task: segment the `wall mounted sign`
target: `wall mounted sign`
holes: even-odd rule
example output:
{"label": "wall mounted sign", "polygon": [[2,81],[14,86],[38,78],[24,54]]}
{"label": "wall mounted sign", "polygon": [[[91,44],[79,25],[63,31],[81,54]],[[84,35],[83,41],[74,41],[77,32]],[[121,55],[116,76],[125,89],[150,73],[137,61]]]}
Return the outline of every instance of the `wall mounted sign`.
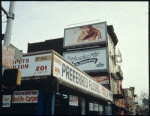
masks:
{"label": "wall mounted sign", "polygon": [[26,91],[14,91],[13,98],[12,99],[12,103],[38,103],[38,101],[39,91],[37,90],[28,90]]}
{"label": "wall mounted sign", "polygon": [[87,72],[94,71],[98,71],[102,72],[104,71],[108,71],[108,60],[107,47],[103,48],[99,48],[87,50],[80,51],[66,52],[63,53],[64,58],[72,64],[79,68],[79,69],[84,71]]}

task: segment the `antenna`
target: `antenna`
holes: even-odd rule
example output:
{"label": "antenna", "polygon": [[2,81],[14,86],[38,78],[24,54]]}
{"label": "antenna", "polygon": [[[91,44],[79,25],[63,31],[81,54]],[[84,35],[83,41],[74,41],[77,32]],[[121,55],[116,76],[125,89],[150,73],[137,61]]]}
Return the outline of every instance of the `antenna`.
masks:
{"label": "antenna", "polygon": [[[67,26],[79,24],[83,23],[87,23],[86,22],[82,22],[80,23],[73,24],[67,25]],[[101,20],[99,19],[97,20],[87,21],[87,22],[91,22]]]}

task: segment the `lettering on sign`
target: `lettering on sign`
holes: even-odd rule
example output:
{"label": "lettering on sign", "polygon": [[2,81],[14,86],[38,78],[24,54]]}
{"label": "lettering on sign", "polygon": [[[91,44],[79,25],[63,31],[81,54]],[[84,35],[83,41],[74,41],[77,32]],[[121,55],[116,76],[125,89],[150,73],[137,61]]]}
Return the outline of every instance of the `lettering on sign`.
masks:
{"label": "lettering on sign", "polygon": [[43,66],[36,66],[36,68],[34,74],[47,73],[47,65]]}
{"label": "lettering on sign", "polygon": [[75,57],[77,56],[73,57],[68,56],[67,59],[68,59],[70,63],[71,61],[73,65],[74,64],[76,66],[82,65],[87,63],[94,62],[95,65],[97,61],[97,60],[98,59],[93,57],[98,57],[100,53],[98,52],[94,52],[89,55],[85,55],[84,53],[84,55],[80,57]]}
{"label": "lettering on sign", "polygon": [[79,73],[75,71],[75,70],[68,66],[63,63],[62,64],[62,76],[63,78],[64,74],[66,75],[66,79],[71,81],[82,86],[86,88],[88,88],[88,81],[86,77]]}
{"label": "lettering on sign", "polygon": [[46,61],[51,60],[51,55],[47,55],[49,56],[45,56],[35,57],[35,62]]}
{"label": "lettering on sign", "polygon": [[30,91],[14,91],[13,100],[12,98],[12,103],[38,103],[38,97],[39,91],[37,90],[32,90]]}
{"label": "lettering on sign", "polygon": [[[21,62],[17,60],[13,61],[13,65],[14,63],[13,68],[14,69],[28,69],[29,67],[29,59],[28,58],[26,59],[22,59],[22,62]],[[15,64],[19,63],[18,64],[18,65]]]}

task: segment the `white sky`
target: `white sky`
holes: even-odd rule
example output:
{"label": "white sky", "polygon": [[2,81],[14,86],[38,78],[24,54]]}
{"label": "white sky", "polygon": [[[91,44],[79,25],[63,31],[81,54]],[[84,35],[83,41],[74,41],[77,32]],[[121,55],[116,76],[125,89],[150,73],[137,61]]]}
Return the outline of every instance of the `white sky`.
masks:
{"label": "white sky", "polygon": [[[46,40],[51,39],[59,38],[64,36],[64,28],[70,27],[66,25],[70,25],[72,27],[83,25],[107,21],[107,25],[113,25],[116,34],[119,41],[117,46],[120,50],[122,54],[123,61],[121,66],[123,73],[124,79],[122,84],[123,88],[128,88],[131,86],[135,87],[135,93],[139,96],[141,91],[149,93],[148,58],[148,2],[101,2],[103,1],[95,2],[55,2],[26,2],[28,1],[22,2],[18,1],[20,2],[16,2],[15,11],[15,17],[12,30],[11,43],[21,50],[25,53],[27,53],[27,47],[28,43],[41,42]],[[7,11],[9,11],[9,2],[2,2],[3,8]],[[6,23],[3,24],[2,32],[5,33]],[[2,19],[5,23],[7,17],[4,15]],[[80,25],[75,23],[81,23]],[[71,25],[72,24],[76,24],[76,25]],[[81,22],[88,22],[84,23]]]}

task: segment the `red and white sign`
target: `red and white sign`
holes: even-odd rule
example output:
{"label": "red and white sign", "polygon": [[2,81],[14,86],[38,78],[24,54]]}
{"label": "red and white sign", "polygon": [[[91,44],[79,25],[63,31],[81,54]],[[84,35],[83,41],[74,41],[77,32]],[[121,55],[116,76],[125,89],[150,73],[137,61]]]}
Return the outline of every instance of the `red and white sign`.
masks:
{"label": "red and white sign", "polygon": [[11,95],[3,95],[2,103],[2,107],[10,107],[11,97]]}
{"label": "red and white sign", "polygon": [[93,76],[91,77],[99,83],[102,84],[109,84],[109,76]]}
{"label": "red and white sign", "polygon": [[38,103],[38,101],[39,91],[37,90],[30,90],[28,91],[14,91],[13,98],[12,99],[12,103]]}
{"label": "red and white sign", "polygon": [[3,44],[2,49],[2,66],[11,67],[13,66],[13,62],[15,53],[15,49],[10,47],[4,46]]}
{"label": "red and white sign", "polygon": [[18,61],[19,60],[14,60],[14,62],[12,63],[14,63],[12,68],[16,68],[21,70],[22,74],[22,77],[40,76],[44,76],[51,75],[51,61],[52,63],[51,58],[52,57],[51,54],[53,53],[48,53],[50,54],[42,54],[38,55],[26,56],[22,58],[22,62]]}

